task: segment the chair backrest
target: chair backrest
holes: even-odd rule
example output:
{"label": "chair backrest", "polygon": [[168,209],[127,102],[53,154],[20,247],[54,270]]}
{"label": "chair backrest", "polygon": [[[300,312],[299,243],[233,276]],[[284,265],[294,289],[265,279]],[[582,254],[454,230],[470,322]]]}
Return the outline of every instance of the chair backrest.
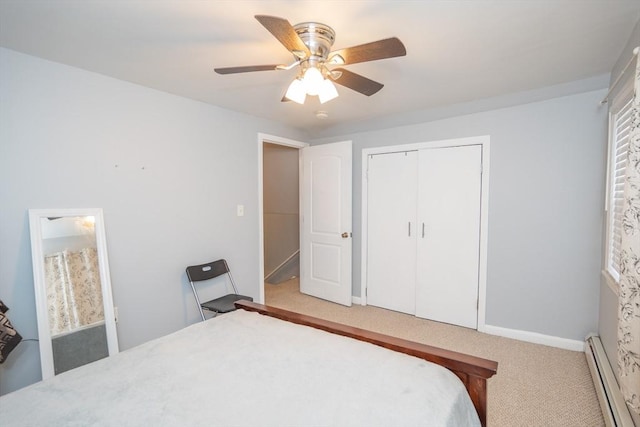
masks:
{"label": "chair backrest", "polygon": [[224,274],[230,273],[230,271],[226,260],[222,259],[209,263],[186,267],[187,276],[190,282],[202,281],[212,279]]}

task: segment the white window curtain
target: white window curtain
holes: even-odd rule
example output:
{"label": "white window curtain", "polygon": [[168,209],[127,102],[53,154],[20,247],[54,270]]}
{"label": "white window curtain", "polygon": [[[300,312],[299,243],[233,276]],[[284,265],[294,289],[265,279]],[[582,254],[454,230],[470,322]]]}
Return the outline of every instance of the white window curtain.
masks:
{"label": "white window curtain", "polygon": [[99,274],[97,252],[96,248],[86,248],[76,252],[64,251],[45,257],[45,273],[47,288],[48,315],[51,334],[53,336],[78,329],[104,320],[104,316],[101,285]]}
{"label": "white window curtain", "polygon": [[[631,117],[633,101],[633,95],[620,97],[627,102],[620,102],[621,106],[617,105],[613,106],[611,120],[612,128],[610,153],[609,202],[607,263],[606,268],[613,279],[618,283],[620,279],[620,258],[622,234],[622,225],[626,169],[631,129]],[[617,98],[614,103],[618,102]]]}
{"label": "white window curtain", "polygon": [[631,112],[631,128],[625,176],[622,215],[622,226],[620,254],[620,280],[618,334],[618,363],[620,378],[620,386],[624,397],[630,409],[640,415],[640,61],[636,60],[633,102]]}

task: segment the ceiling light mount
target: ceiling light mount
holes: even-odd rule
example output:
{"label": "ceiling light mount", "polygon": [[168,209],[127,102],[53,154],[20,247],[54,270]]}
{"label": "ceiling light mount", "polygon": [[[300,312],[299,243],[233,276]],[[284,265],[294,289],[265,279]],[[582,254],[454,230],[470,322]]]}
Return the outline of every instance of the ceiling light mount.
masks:
{"label": "ceiling light mount", "polygon": [[327,111],[320,110],[315,113],[317,119],[323,120],[327,119],[329,116]]}

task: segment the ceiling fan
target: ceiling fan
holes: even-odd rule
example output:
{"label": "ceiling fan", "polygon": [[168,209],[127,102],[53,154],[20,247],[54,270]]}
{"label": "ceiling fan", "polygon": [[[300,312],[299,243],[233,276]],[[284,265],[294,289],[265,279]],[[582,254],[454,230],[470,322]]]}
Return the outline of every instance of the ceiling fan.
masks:
{"label": "ceiling fan", "polygon": [[390,58],[406,55],[406,49],[400,40],[394,37],[335,51],[330,51],[335,39],[335,31],[327,25],[315,22],[305,22],[292,26],[286,19],[264,15],[258,15],[254,17],[294,55],[294,62],[288,65],[282,64],[214,68],[217,74],[228,74],[275,70],[289,70],[299,66],[299,73],[290,85],[282,101],[293,101],[303,104],[307,95],[318,95],[321,104],[339,96],[333,82],[365,95],[370,96],[378,92],[384,85],[338,66]]}

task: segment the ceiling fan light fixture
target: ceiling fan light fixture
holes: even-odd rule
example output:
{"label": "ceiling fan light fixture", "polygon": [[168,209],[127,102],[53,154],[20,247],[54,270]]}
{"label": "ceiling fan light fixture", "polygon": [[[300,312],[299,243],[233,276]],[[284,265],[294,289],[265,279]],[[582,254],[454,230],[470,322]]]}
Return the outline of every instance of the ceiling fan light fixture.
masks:
{"label": "ceiling fan light fixture", "polygon": [[306,92],[305,85],[301,79],[297,78],[292,81],[284,97],[299,104],[304,104],[306,97]]}
{"label": "ceiling fan light fixture", "polygon": [[304,74],[303,81],[305,89],[307,94],[314,96],[319,94],[322,89],[324,79],[319,69],[315,67],[309,67]]}
{"label": "ceiling fan light fixture", "polygon": [[329,79],[325,79],[322,83],[320,91],[318,94],[320,103],[323,104],[339,96],[336,88],[334,84]]}

